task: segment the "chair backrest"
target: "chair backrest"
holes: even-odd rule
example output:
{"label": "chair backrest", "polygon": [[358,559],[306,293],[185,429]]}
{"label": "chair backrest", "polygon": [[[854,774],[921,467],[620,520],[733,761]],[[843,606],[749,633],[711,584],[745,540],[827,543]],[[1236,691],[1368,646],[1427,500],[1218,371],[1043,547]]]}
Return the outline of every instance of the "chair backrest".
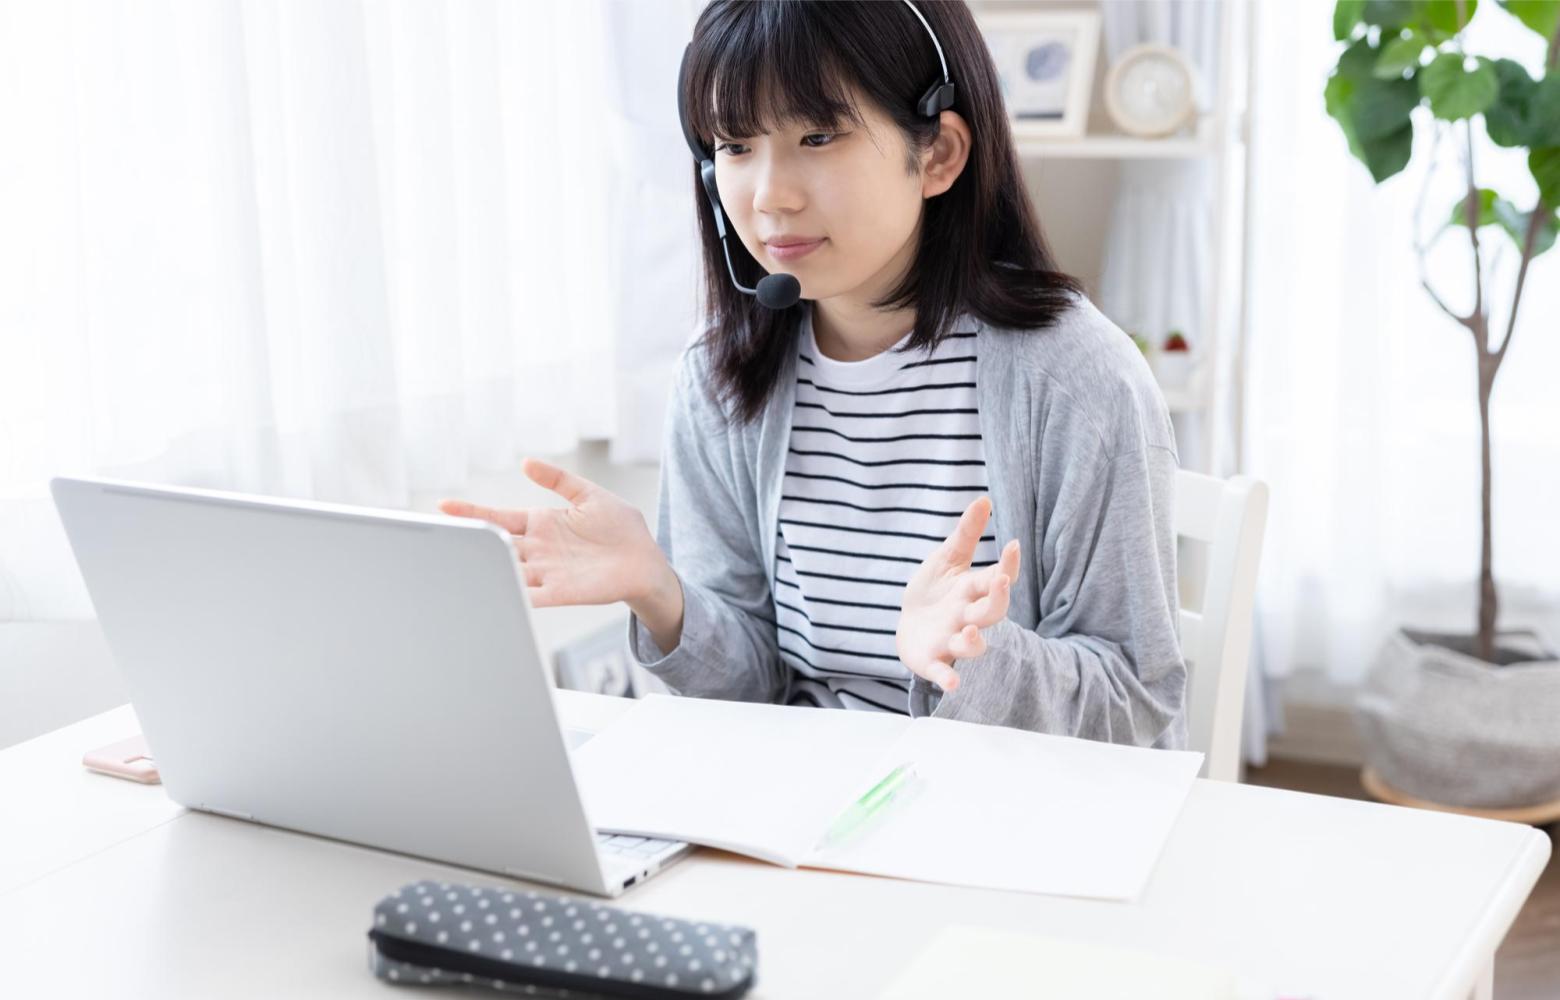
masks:
{"label": "chair backrest", "polygon": [[1220,780],[1238,781],[1240,766],[1240,741],[1257,572],[1268,505],[1268,485],[1240,474],[1225,480],[1185,470],[1177,471],[1173,522],[1176,536],[1192,538],[1208,545],[1203,558],[1194,562],[1202,567],[1201,611],[1179,610],[1181,648],[1188,667],[1187,707],[1189,748],[1206,754],[1202,776]]}

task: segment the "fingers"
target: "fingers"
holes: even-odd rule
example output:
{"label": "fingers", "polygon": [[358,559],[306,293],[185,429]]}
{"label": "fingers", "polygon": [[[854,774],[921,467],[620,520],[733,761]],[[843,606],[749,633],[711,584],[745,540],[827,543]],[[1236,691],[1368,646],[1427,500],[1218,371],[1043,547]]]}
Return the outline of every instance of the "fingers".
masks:
{"label": "fingers", "polygon": [[950,663],[939,659],[933,659],[923,667],[922,675],[937,685],[945,692],[951,692],[957,689],[959,682],[959,676]]}
{"label": "fingers", "polygon": [[979,656],[986,651],[986,643],[978,627],[974,624],[967,624],[961,631],[955,634],[949,642],[948,647],[949,654],[956,659],[966,659]]}
{"label": "fingers", "polygon": [[1010,599],[1011,583],[1006,575],[996,574],[984,595],[967,606],[965,610],[963,620],[970,627],[983,628],[1002,620],[1006,615]]}
{"label": "fingers", "polygon": [[441,512],[451,516],[483,519],[495,524],[514,534],[523,534],[527,524],[527,513],[523,510],[503,510],[484,506],[457,499],[446,499],[439,502],[438,507]]}
{"label": "fingers", "polygon": [[1016,582],[1019,575],[1021,563],[1021,553],[1019,543],[1016,539],[1009,542],[995,563],[964,574],[959,583],[960,593],[967,599],[972,601],[988,593],[992,588],[999,577],[1005,577],[1011,582]]}
{"label": "fingers", "polygon": [[943,550],[948,564],[957,569],[969,568],[979,541],[991,513],[991,503],[989,497],[981,496],[966,507],[953,531],[944,543]]}
{"label": "fingers", "polygon": [[1004,548],[998,564],[1001,571],[1012,584],[1017,582],[1021,564],[1020,545],[1018,539],[1013,539]]}
{"label": "fingers", "polygon": [[1019,576],[1021,560],[1019,543],[1014,539],[1005,548],[997,563],[977,573],[966,574],[961,593],[970,603],[964,608],[963,621],[967,624],[982,628],[995,624],[1006,616],[1010,600],[1012,586]]}
{"label": "fingers", "polygon": [[581,501],[595,484],[563,469],[540,460],[527,457],[522,463],[522,470],[535,483],[558,494],[573,504]]}

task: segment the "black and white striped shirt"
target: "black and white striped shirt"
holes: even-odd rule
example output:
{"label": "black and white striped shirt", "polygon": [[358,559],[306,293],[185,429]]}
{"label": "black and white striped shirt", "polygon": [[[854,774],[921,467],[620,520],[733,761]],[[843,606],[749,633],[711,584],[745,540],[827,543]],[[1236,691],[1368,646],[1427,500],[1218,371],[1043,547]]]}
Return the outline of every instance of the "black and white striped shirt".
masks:
{"label": "black and white striped shirt", "polygon": [[[885,352],[855,363],[832,360],[819,352],[810,319],[801,326],[796,396],[777,525],[775,605],[780,656],[795,674],[787,700],[793,704],[906,712],[910,673],[896,655],[894,639],[904,587],[921,562],[950,535],[966,505],[988,491],[975,385],[975,332],[953,332],[931,352],[899,353],[910,333]],[[993,565],[1000,550],[989,524],[975,554],[974,566]]]}

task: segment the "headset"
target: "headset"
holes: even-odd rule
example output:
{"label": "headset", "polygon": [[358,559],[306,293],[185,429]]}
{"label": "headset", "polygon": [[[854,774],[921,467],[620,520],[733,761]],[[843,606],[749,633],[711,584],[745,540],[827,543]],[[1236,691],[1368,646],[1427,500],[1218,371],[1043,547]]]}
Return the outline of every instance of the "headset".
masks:
{"label": "headset", "polygon": [[[776,310],[792,307],[801,298],[800,283],[793,275],[781,272],[767,275],[758,281],[756,289],[743,286],[737,281],[731,259],[724,213],[716,182],[716,169],[712,151],[705,148],[700,139],[692,130],[686,110],[685,85],[691,43],[685,48],[678,76],[678,109],[682,130],[699,168],[701,182],[712,208],[717,232],[721,242],[732,284],[743,293],[756,296],[758,302],[767,308]],[[933,82],[917,102],[916,109],[923,117],[934,118],[955,103],[955,86],[950,77],[945,57],[939,40],[927,21],[911,0],[903,0],[931,38],[941,66],[941,82]]]}

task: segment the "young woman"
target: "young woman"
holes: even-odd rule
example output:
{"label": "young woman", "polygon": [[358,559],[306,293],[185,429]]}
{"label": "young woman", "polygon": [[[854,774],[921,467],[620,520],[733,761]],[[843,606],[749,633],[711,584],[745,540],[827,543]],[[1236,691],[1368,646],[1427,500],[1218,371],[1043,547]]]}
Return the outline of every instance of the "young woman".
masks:
{"label": "young woman", "polygon": [[[534,606],[627,602],[630,646],[638,660],[679,694],[937,716],[1153,747],[1185,746],[1185,667],[1179,650],[1171,494],[1177,458],[1167,407],[1137,347],[1056,270],[1024,187],[992,62],[971,13],[962,2],[714,2],[698,18],[680,84],[690,144],[713,153],[714,193],[695,177],[707,287],[707,329],[682,355],[667,420],[655,538],[636,509],[593,483],[531,458],[525,474],[570,502],[566,508],[502,511],[448,499],[444,513],[486,518],[511,531]],[[761,304],[745,290],[769,273],[795,276],[801,301]]]}

